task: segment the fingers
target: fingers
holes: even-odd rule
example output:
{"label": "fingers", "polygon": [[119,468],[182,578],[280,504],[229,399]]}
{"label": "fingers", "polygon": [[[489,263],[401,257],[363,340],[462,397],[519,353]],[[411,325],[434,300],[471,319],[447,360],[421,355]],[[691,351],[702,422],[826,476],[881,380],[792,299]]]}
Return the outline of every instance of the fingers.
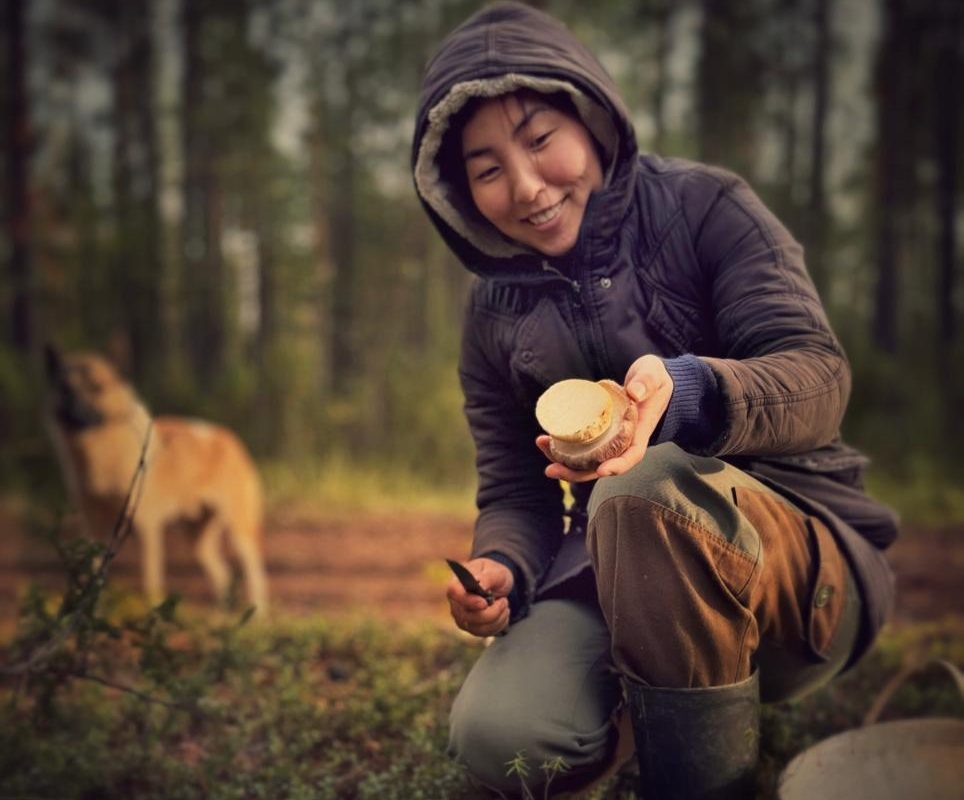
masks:
{"label": "fingers", "polygon": [[545,475],[550,478],[557,480],[563,480],[572,483],[584,482],[595,479],[599,477],[597,471],[575,471],[558,462],[554,462],[545,468]]}
{"label": "fingers", "polygon": [[494,636],[508,626],[511,613],[507,595],[513,588],[512,573],[505,565],[484,557],[470,560],[464,564],[474,575],[482,587],[499,595],[490,606],[485,598],[468,592],[457,579],[452,578],[447,585],[446,592],[450,607],[450,613],[457,627],[479,637]]}
{"label": "fingers", "polygon": [[511,592],[514,584],[513,576],[511,570],[502,563],[486,557],[468,560],[464,565],[472,572],[482,587],[498,596],[506,596]]}
{"label": "fingers", "polygon": [[599,476],[595,471],[575,471],[554,460],[549,447],[550,439],[548,435],[543,434],[536,437],[536,444],[551,463],[545,468],[545,476],[555,480],[563,480],[569,482],[582,482],[595,479]]}
{"label": "fingers", "polygon": [[451,616],[457,627],[476,636],[483,637],[496,635],[508,625],[511,614],[507,597],[497,598],[490,607],[483,598],[466,593],[456,581],[456,587],[449,586],[448,596]]}
{"label": "fingers", "polygon": [[626,385],[626,392],[632,400],[638,403],[647,398],[648,390],[644,379],[638,378],[634,378],[631,382]]}
{"label": "fingers", "polygon": [[545,475],[552,479],[577,483],[625,473],[643,459],[650,439],[668,407],[673,391],[673,381],[662,359],[652,354],[647,354],[637,359],[628,369],[624,379],[626,392],[637,407],[638,415],[633,440],[628,448],[620,455],[601,464],[593,471],[575,471],[554,461],[549,449],[550,437],[544,434],[537,437],[536,445],[551,462],[545,469]]}
{"label": "fingers", "polygon": [[597,469],[598,477],[603,477],[619,475],[626,472],[642,460],[645,454],[647,447],[647,441],[635,442],[625,451],[621,455],[601,463]]}

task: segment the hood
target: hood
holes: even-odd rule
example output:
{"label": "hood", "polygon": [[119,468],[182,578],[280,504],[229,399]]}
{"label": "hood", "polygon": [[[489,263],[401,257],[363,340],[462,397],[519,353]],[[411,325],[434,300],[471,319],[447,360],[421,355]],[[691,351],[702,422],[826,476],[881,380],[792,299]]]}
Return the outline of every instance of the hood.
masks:
{"label": "hood", "polygon": [[[521,281],[541,275],[547,261],[563,268],[586,252],[598,252],[592,240],[610,241],[618,229],[630,200],[638,151],[632,124],[614,83],[597,59],[561,22],[533,8],[511,1],[487,6],[452,32],[444,41],[427,66],[419,102],[412,152],[412,168],[417,193],[429,216],[451,249],[465,266],[483,277]],[[592,195],[583,219],[579,239],[571,252],[553,260],[506,237],[476,212],[471,198],[446,179],[439,155],[452,119],[472,97],[491,97],[524,88],[546,93],[565,92],[603,150],[605,187]]]}

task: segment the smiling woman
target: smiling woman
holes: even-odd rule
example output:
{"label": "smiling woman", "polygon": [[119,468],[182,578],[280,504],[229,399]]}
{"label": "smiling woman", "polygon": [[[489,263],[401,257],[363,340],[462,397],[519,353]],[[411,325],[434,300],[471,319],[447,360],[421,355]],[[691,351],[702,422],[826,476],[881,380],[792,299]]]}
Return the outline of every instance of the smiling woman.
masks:
{"label": "smiling woman", "polygon": [[[476,14],[448,36],[426,70],[412,151],[414,181],[428,215],[464,266],[477,275],[464,322],[459,374],[477,454],[479,510],[470,558],[462,565],[494,601],[488,603],[453,577],[446,589],[454,624],[479,637],[501,634],[481,655],[452,706],[449,747],[480,783],[506,795],[518,790],[505,766],[522,752],[536,764],[566,762],[552,790],[581,790],[624,761],[634,745],[622,718],[634,729],[642,795],[667,800],[742,799],[753,795],[759,701],[794,698],[829,680],[867,651],[894,595],[890,570],[880,551],[896,534],[892,515],[861,492],[861,456],[840,442],[839,428],[850,386],[849,369],[791,234],[740,178],[720,168],[638,152],[629,112],[599,61],[559,21],[520,3],[497,3]],[[634,421],[626,444],[575,464],[538,426],[538,400],[550,386],[573,379],[613,382]],[[572,438],[584,424],[558,426],[543,414],[549,432]],[[559,480],[568,481],[573,503],[566,510]]]}
{"label": "smiling woman", "polygon": [[563,255],[575,245],[590,194],[603,186],[602,168],[596,146],[591,135],[575,114],[553,105],[531,92],[520,92],[485,100],[476,106],[462,130],[462,153],[471,195],[480,214],[506,236],[549,256]]}

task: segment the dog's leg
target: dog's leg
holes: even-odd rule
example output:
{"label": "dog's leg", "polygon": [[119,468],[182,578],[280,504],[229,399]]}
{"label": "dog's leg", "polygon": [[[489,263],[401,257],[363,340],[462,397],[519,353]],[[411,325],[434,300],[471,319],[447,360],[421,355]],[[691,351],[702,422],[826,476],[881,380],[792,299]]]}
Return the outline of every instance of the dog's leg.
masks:
{"label": "dog's leg", "polygon": [[164,533],[163,526],[153,521],[146,521],[139,525],[139,532],[141,537],[143,582],[148,601],[153,605],[160,603],[164,598],[164,544],[163,537]]}
{"label": "dog's leg", "polygon": [[231,539],[241,561],[244,572],[249,602],[256,608],[256,616],[266,615],[268,608],[268,600],[267,581],[260,544],[260,537],[256,530],[242,530],[230,529]]}
{"label": "dog's leg", "polygon": [[215,516],[207,520],[199,536],[196,547],[196,555],[213,587],[217,602],[224,603],[227,599],[231,577],[229,567],[222,551],[222,539],[223,521]]}

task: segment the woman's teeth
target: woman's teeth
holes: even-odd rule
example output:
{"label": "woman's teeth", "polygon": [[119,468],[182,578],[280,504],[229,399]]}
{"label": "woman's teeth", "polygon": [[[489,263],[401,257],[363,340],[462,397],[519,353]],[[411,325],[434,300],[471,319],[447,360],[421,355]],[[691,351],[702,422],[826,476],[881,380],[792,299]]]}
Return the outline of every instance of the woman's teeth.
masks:
{"label": "woman's teeth", "polygon": [[560,213],[564,199],[556,204],[542,211],[527,217],[527,221],[534,225],[542,225],[552,220]]}

